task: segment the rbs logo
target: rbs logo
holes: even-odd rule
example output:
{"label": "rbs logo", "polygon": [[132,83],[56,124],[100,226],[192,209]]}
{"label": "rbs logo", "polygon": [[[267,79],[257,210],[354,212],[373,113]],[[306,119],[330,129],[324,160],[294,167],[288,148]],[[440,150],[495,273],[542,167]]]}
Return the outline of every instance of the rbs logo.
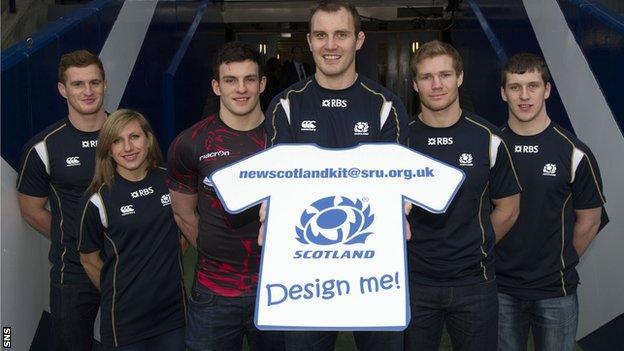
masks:
{"label": "rbs logo", "polygon": [[300,225],[295,228],[297,236],[296,240],[303,244],[329,245],[341,243],[348,245],[365,242],[367,238],[372,232],[367,230],[374,220],[374,216],[370,212],[370,206],[364,207],[362,201],[358,199],[354,201],[345,197],[337,196],[329,196],[316,201],[309,206],[302,214],[300,218]]}
{"label": "rbs logo", "polygon": [[150,187],[131,192],[131,196],[133,199],[136,198],[143,196],[145,196],[153,193],[154,191],[152,187],[150,185]]}
{"label": "rbs logo", "polygon": [[337,107],[346,108],[347,106],[347,100],[343,99],[326,99],[322,100],[322,107]]}
{"label": "rbs logo", "polygon": [[97,147],[97,140],[84,140],[86,141],[81,141],[81,144],[82,148]]}
{"label": "rbs logo", "polygon": [[452,145],[453,143],[453,137],[432,137],[428,138],[428,144],[429,146],[434,145],[432,146],[441,145]]}
{"label": "rbs logo", "polygon": [[539,145],[515,145],[514,150],[515,153],[539,153]]}

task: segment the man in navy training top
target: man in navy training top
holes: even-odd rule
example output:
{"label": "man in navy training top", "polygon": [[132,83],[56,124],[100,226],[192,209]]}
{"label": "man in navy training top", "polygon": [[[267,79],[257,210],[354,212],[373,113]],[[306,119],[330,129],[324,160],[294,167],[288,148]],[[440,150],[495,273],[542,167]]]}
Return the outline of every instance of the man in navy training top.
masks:
{"label": "man in navy training top", "polygon": [[[389,142],[406,144],[408,117],[403,104],[395,94],[377,83],[357,73],[355,69],[355,55],[364,43],[365,35],[360,29],[360,17],[354,5],[341,1],[321,1],[311,10],[310,31],[306,37],[316,65],[316,74],[294,84],[275,97],[266,112],[266,122],[270,145],[281,143],[312,143],[329,148],[342,148],[351,147],[363,142]],[[333,350],[338,332],[326,331],[293,331],[284,333],[287,350]],[[366,332],[353,332],[358,350],[403,350],[402,332]],[[261,211],[261,220],[265,214]]]}
{"label": "man in navy training top", "polygon": [[[79,200],[93,178],[98,133],[106,118],[103,102],[106,85],[104,69],[98,57],[85,50],[80,50],[62,55],[58,70],[58,92],[67,100],[68,116],[54,123],[32,138],[26,145],[23,152],[17,186],[19,203],[22,216],[29,225],[51,240],[49,259],[51,263],[50,278],[50,306],[54,343],[53,350],[91,350],[93,339],[93,328],[100,302],[100,295],[87,276],[81,264],[77,246],[77,231],[79,219]],[[49,199],[50,211],[45,207]]]}
{"label": "man in navy training top", "polygon": [[499,350],[526,350],[529,329],[532,330],[536,350],[574,350],[578,316],[578,304],[576,290],[579,280],[575,267],[601,227],[608,222],[603,206],[605,202],[599,170],[591,150],[573,135],[550,119],[546,110],[546,103],[551,91],[550,76],[544,60],[536,55],[524,53],[511,57],[502,70],[501,97],[508,104],[509,120],[503,131],[512,151],[521,184],[525,190],[522,195],[520,217],[507,235],[496,247],[496,269],[499,287]]}
{"label": "man in navy training top", "polygon": [[413,87],[419,96],[421,112],[410,126],[409,147],[460,169],[465,173],[465,180],[445,213],[436,215],[415,206],[409,214],[412,237],[408,245],[408,253],[411,312],[411,321],[406,331],[406,350],[438,350],[444,324],[455,350],[496,351],[498,310],[497,291],[493,261],[495,241],[504,236],[517,218],[519,208],[520,188],[510,155],[498,129],[482,118],[461,108],[459,102],[459,89],[464,77],[462,60],[458,52],[449,44],[436,40],[422,45],[412,58],[410,65],[413,77]]}
{"label": "man in navy training top", "polygon": [[244,335],[252,350],[280,349],[280,339],[267,339],[276,336],[274,332],[260,332],[253,323],[260,254],[260,249],[256,240],[259,227],[257,206],[238,215],[231,215],[225,211],[209,178],[214,171],[264,149],[267,143],[267,137],[263,125],[264,117],[259,104],[259,97],[265,86],[266,80],[261,71],[261,58],[258,52],[241,42],[231,42],[225,44],[218,54],[213,67],[215,77],[212,81],[213,92],[220,98],[219,114],[210,115],[178,135],[170,146],[168,158],[169,163],[167,184],[170,190],[175,220],[190,242],[198,251],[195,281],[189,303],[189,314],[186,336],[187,347],[191,350],[241,350]]}

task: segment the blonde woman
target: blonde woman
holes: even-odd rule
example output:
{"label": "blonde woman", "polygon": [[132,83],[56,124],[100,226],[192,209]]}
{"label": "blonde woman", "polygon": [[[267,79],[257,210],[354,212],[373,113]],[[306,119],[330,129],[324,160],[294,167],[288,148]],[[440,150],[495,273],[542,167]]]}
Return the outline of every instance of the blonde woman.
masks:
{"label": "blonde woman", "polygon": [[173,218],[168,190],[165,184],[166,169],[159,167],[162,157],[152,129],[144,117],[136,111],[123,109],[115,112],[108,117],[100,132],[96,154],[95,175],[82,201],[78,246],[82,263],[90,279],[101,292],[101,340],[105,350],[184,350],[185,297],[181,274],[179,232]]}

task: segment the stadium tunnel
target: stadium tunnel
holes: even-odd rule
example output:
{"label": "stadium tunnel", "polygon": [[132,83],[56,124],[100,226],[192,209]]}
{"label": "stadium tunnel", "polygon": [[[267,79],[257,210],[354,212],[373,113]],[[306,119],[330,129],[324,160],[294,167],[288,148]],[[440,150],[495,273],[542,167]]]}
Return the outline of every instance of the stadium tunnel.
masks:
{"label": "stadium tunnel", "polygon": [[[1,61],[2,98],[1,113],[2,194],[1,321],[3,327],[11,326],[13,347],[19,351],[47,344],[49,275],[47,255],[50,243],[21,220],[15,194],[15,183],[21,148],[30,137],[66,114],[65,102],[56,92],[58,60],[63,53],[84,48],[99,54],[105,66],[108,88],[105,104],[107,112],[126,107],[137,109],[146,115],[155,129],[162,147],[166,150],[173,137],[217,106],[210,85],[212,75],[211,62],[216,51],[225,41],[240,40],[258,47],[265,58],[289,59],[294,46],[306,48],[305,60],[313,63],[306,44],[307,22],[311,1],[145,1],[95,0],[84,5],[2,52]],[[577,135],[594,151],[601,169],[611,222],[598,236],[578,266],[581,282],[579,289],[580,313],[577,341],[584,350],[615,350],[624,348],[621,332],[624,328],[624,280],[622,275],[624,238],[624,184],[621,167],[624,162],[624,100],[620,96],[620,85],[624,78],[624,5],[617,1],[559,0],[445,0],[378,1],[354,1],[362,17],[366,40],[357,57],[357,71],[378,81],[398,94],[412,116],[417,115],[418,101],[412,90],[409,69],[409,57],[420,44],[433,39],[448,41],[460,51],[464,60],[465,80],[460,92],[462,108],[474,111],[499,126],[507,120],[507,109],[499,94],[499,69],[509,55],[527,51],[544,55],[553,76],[553,90],[547,104],[551,118]]]}

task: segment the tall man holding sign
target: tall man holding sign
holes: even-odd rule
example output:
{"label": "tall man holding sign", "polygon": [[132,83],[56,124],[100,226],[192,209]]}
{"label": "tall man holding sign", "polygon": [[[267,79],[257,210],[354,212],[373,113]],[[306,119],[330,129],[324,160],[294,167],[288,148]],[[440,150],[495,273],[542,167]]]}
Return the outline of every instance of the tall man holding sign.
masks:
{"label": "tall man holding sign", "polygon": [[[397,96],[378,84],[358,74],[355,69],[355,54],[364,44],[365,36],[360,29],[360,17],[354,5],[341,1],[322,1],[311,10],[310,29],[307,38],[316,66],[315,75],[293,85],[274,98],[266,112],[270,144],[289,143],[313,143],[330,148],[342,148],[351,147],[363,142],[393,142],[406,143],[408,118],[405,108]],[[302,331],[285,333],[287,350],[333,350],[337,332]],[[397,332],[354,332],[355,340],[359,350],[402,350],[402,334]]]}
{"label": "tall man holding sign", "polygon": [[413,86],[420,96],[421,115],[411,125],[409,138],[411,148],[460,168],[466,173],[466,180],[445,214],[432,214],[415,207],[409,215],[412,237],[408,244],[412,319],[406,333],[406,350],[437,350],[445,322],[455,350],[496,350],[498,305],[492,256],[495,242],[501,239],[512,226],[518,215],[520,186],[507,148],[496,128],[481,118],[459,108],[458,89],[463,80],[462,60],[458,52],[450,45],[439,41],[433,41],[421,46],[412,59]]}

